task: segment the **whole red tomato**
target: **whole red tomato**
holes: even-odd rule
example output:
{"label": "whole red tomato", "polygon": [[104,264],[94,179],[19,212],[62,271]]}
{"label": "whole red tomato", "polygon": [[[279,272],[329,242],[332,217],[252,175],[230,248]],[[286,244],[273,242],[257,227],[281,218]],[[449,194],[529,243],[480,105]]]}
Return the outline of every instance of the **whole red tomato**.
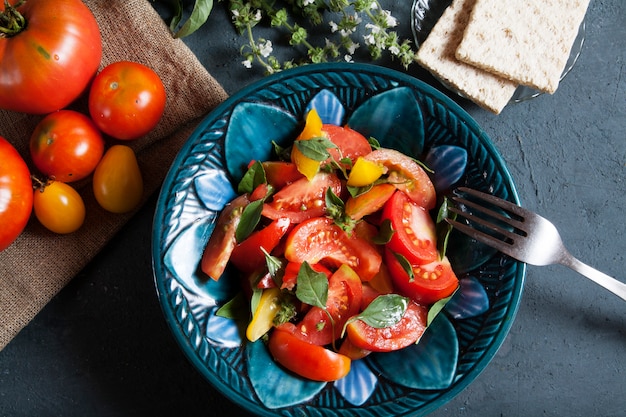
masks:
{"label": "whole red tomato", "polygon": [[45,114],[65,107],[75,100],[85,89],[100,65],[102,50],[100,32],[94,16],[81,0],[33,0],[23,1],[10,0],[15,7],[6,7],[5,2],[0,2],[0,11],[4,14],[0,21],[0,27],[6,32],[5,36],[0,36],[0,108],[34,114]]}
{"label": "whole red tomato", "polygon": [[33,202],[33,189],[29,170],[25,162],[15,148],[4,138],[0,137],[0,251],[5,249],[21,234],[29,219],[32,210]]}
{"label": "whole red tomato", "polygon": [[103,155],[105,143],[99,131],[89,117],[72,110],[61,110],[50,114],[40,121],[33,133],[30,140],[30,153],[35,166],[45,175],[54,177],[57,181],[66,182],[77,181],[86,177],[93,172]]}
{"label": "whole red tomato", "polygon": [[123,140],[129,140],[136,139],[146,134],[156,126],[164,112],[166,100],[166,93],[161,79],[153,70],[146,66],[138,63],[126,61],[119,61],[111,64],[104,68],[95,78],[90,89],[89,100],[89,109],[92,119],[101,130],[112,137]]}

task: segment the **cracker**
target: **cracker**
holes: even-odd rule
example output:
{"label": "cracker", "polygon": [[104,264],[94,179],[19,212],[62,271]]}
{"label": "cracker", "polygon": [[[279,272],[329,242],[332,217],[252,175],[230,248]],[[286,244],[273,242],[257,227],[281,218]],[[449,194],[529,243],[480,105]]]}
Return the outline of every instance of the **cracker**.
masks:
{"label": "cracker", "polygon": [[550,94],[556,91],[561,75],[564,70],[573,45],[589,4],[589,0],[476,0],[462,39],[456,52],[456,58],[467,63],[484,69],[516,82]]}
{"label": "cracker", "polygon": [[442,81],[482,107],[499,114],[510,100],[518,84],[457,60],[455,56],[455,52],[462,38],[464,29],[469,19],[470,12],[476,0],[455,0],[444,12],[420,47],[417,54],[417,61]]}

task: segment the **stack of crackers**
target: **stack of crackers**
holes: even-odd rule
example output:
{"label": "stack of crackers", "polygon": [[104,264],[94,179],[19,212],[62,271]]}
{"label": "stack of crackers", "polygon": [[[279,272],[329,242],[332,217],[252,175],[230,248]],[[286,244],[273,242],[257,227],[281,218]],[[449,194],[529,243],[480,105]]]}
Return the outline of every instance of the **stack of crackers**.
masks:
{"label": "stack of crackers", "polygon": [[418,50],[417,61],[446,84],[482,107],[499,114],[510,100],[519,85],[527,86],[539,91],[551,94],[555,92],[588,7],[590,0],[453,0]]}

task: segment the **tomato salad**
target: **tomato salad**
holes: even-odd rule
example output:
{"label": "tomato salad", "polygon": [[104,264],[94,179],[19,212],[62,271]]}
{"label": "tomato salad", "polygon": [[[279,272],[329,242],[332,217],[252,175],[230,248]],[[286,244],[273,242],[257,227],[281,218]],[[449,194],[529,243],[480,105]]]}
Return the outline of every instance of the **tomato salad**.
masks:
{"label": "tomato salad", "polygon": [[[427,327],[428,307],[452,295],[458,286],[458,280],[437,241],[436,225],[430,214],[436,203],[435,190],[425,169],[412,158],[394,150],[381,148],[373,138],[369,140],[349,127],[324,124],[314,109],[307,114],[303,130],[289,148],[274,147],[278,158],[271,161],[252,161],[238,187],[239,196],[229,203],[221,213],[201,259],[201,271],[217,281],[229,263],[239,270],[252,312],[246,333],[250,341],[265,339],[272,357],[285,368],[305,378],[318,381],[330,381],[342,378],[349,372],[351,362],[374,352],[394,351],[416,343]],[[232,301],[220,309],[228,309]]]}

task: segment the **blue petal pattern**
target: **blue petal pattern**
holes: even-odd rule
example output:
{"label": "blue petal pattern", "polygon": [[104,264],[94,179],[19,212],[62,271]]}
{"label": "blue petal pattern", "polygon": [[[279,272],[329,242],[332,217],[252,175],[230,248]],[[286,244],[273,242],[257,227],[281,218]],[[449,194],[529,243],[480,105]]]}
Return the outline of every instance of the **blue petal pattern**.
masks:
{"label": "blue petal pattern", "polygon": [[206,330],[207,338],[213,342],[217,346],[228,348],[235,348],[241,346],[242,342],[242,333],[236,322],[234,320],[216,315],[218,308],[216,307],[211,310],[207,321]]}
{"label": "blue petal pattern", "polygon": [[445,306],[447,313],[455,319],[463,319],[477,316],[486,312],[489,308],[489,300],[486,292],[482,284],[474,277],[468,276],[459,280],[459,289]]}
{"label": "blue petal pattern", "polygon": [[237,196],[229,180],[222,170],[211,169],[200,175],[194,177],[194,187],[199,199],[207,209],[214,211],[221,211],[227,203]]}
{"label": "blue petal pattern", "polygon": [[411,90],[405,87],[399,87],[374,96],[366,101],[353,112],[348,121],[348,126],[361,133],[366,137],[373,137],[378,140],[383,147],[395,149],[413,157],[418,157],[422,154],[424,146],[424,122],[420,106]]}
{"label": "blue petal pattern", "polygon": [[344,123],[345,110],[343,105],[336,95],[326,89],[324,89],[315,95],[309,102],[305,110],[305,114],[314,108],[317,112],[324,124],[331,124],[340,126]]}
{"label": "blue petal pattern", "polygon": [[361,405],[366,402],[374,391],[376,387],[378,380],[375,374],[369,368],[364,360],[351,361],[351,368],[349,374],[341,380],[335,381],[334,386],[347,401],[354,405]]}
{"label": "blue petal pattern", "polygon": [[428,152],[424,160],[425,164],[434,171],[432,178],[433,184],[438,195],[441,195],[451,189],[464,175],[467,164],[467,151],[461,147],[450,145],[443,145],[431,148]]}
{"label": "blue petal pattern", "polygon": [[253,102],[244,102],[237,105],[233,110],[225,140],[225,159],[227,168],[235,183],[238,183],[247,169],[248,163],[252,160],[264,161],[270,159],[273,141],[281,145],[285,144],[296,136],[298,123],[294,116],[277,107]]}
{"label": "blue petal pattern", "polygon": [[261,340],[246,344],[246,358],[248,374],[252,385],[261,402],[269,409],[287,407],[307,401],[314,397],[326,386],[326,382],[318,382],[302,379],[287,372],[274,361],[265,345]]}

